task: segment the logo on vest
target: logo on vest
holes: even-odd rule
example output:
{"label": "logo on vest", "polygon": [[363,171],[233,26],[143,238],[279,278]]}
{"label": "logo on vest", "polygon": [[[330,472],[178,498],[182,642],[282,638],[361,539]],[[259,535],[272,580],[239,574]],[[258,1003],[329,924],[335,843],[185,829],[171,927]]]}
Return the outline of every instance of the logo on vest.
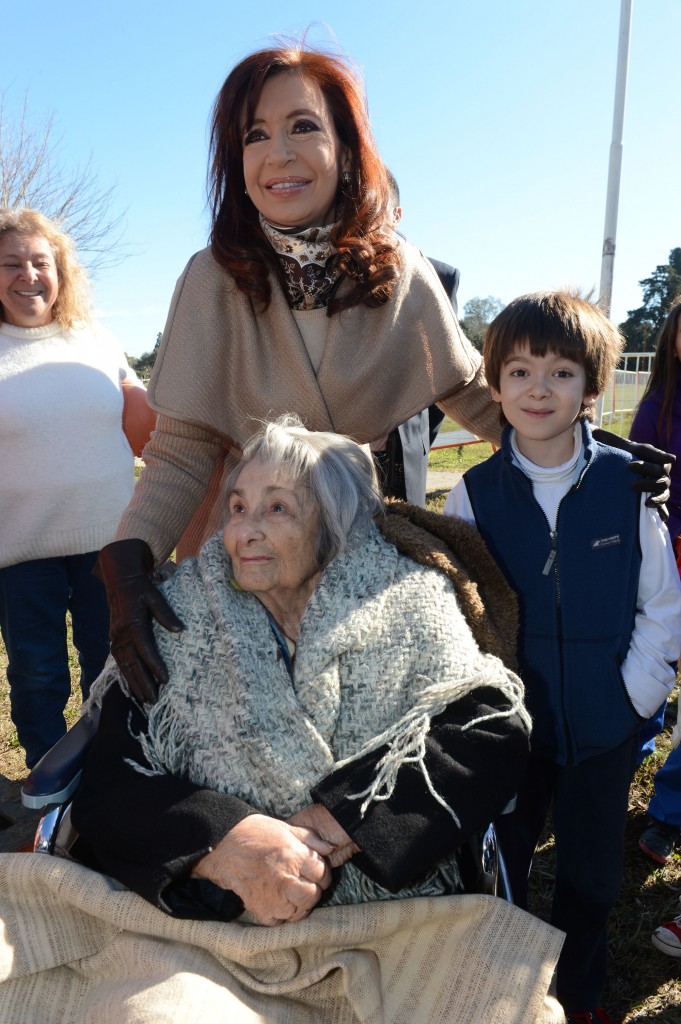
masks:
{"label": "logo on vest", "polygon": [[621,544],[621,538],[620,534],[613,534],[608,536],[594,539],[592,539],[591,544],[592,550],[600,550]]}

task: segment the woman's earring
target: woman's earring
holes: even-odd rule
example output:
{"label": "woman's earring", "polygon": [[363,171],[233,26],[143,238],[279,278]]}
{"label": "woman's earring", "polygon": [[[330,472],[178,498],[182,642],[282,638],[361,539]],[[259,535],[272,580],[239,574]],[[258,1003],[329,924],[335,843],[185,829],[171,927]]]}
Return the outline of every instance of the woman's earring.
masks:
{"label": "woman's earring", "polygon": [[343,186],[348,186],[351,182],[351,174],[349,170],[343,170],[341,178]]}

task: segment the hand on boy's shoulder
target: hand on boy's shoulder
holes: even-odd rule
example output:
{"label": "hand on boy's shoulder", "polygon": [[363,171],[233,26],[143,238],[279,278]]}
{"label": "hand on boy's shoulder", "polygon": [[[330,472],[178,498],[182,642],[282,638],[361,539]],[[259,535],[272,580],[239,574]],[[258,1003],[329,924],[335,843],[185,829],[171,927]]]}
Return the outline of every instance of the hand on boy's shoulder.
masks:
{"label": "hand on boy's shoulder", "polygon": [[659,467],[670,467],[677,460],[675,455],[657,448],[650,444],[631,440],[601,428],[594,428],[592,432],[594,439],[604,444],[621,449],[634,455],[636,459],[644,463],[651,463]]}
{"label": "hand on boy's shoulder", "polygon": [[600,428],[593,430],[593,436],[597,441],[628,452],[634,457],[628,468],[637,476],[630,485],[636,493],[647,493],[646,505],[655,508],[665,523],[668,518],[667,503],[669,499],[671,482],[670,476],[672,465],[676,460],[676,456],[656,448],[650,444],[635,442]]}

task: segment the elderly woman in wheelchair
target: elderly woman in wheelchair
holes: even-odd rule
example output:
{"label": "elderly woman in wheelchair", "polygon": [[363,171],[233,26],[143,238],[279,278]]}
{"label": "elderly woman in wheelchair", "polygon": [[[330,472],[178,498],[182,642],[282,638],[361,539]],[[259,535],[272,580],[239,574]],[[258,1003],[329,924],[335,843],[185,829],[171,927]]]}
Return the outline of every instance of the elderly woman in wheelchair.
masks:
{"label": "elderly woman in wheelchair", "polygon": [[[185,628],[177,634],[154,628],[170,677],[153,705],[134,699],[112,659],[93,689],[89,711],[101,705],[101,716],[70,813],[84,863],[111,877],[176,919],[229,922],[258,946],[273,925],[297,947],[295,977],[302,971],[301,929],[339,924],[344,956],[367,941],[381,959],[385,946],[370,939],[377,920],[416,905],[431,907],[421,923],[413,922],[407,948],[429,947],[434,961],[447,950],[461,893],[467,890],[466,845],[509,803],[527,760],[529,727],[521,683],[512,670],[515,605],[512,596],[477,536],[465,524],[397,503],[385,512],[371,459],[357,444],[339,435],[308,432],[293,416],[266,425],[250,442],[229,482],[226,527],[159,586]],[[355,1020],[453,1020],[454,993],[412,1016],[427,987],[427,975],[410,979],[412,1010],[387,1011],[395,989],[386,972],[389,956],[381,962],[383,1017],[363,1016],[345,983]],[[270,946],[250,990],[239,966],[239,1002],[262,1014],[261,978],[272,970]],[[304,1002],[325,973],[320,968],[295,995]],[[342,1021],[319,1005],[308,1019]],[[425,935],[433,913],[441,921],[437,939]],[[516,1020],[501,1013],[499,1001],[489,1020]],[[415,970],[406,958],[393,977]],[[508,913],[535,920],[505,903]],[[280,1020],[266,1014],[243,1020]]]}

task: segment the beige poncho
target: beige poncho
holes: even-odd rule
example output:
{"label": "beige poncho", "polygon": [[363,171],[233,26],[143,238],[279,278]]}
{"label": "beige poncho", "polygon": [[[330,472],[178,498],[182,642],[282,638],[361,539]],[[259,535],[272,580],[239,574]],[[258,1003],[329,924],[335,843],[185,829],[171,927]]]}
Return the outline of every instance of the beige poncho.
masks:
{"label": "beige poncho", "polygon": [[118,538],[138,537],[148,542],[158,562],[169,555],[208,488],[216,461],[227,447],[227,469],[238,462],[240,449],[261,421],[296,412],[309,429],[344,433],[361,443],[374,441],[436,401],[466,427],[498,443],[500,432],[497,407],[491,399],[478,354],[462,334],[450,304],[431,265],[420,252],[404,241],[400,248],[402,272],[391,299],[379,308],[356,306],[328,319],[328,332],[321,362],[315,375],[296,321],[277,283],[268,309],[258,312],[206,249],[193,257],[177,285],[148,394],[150,404],[159,414],[158,427],[144,453],[146,469],[119,527]]}

